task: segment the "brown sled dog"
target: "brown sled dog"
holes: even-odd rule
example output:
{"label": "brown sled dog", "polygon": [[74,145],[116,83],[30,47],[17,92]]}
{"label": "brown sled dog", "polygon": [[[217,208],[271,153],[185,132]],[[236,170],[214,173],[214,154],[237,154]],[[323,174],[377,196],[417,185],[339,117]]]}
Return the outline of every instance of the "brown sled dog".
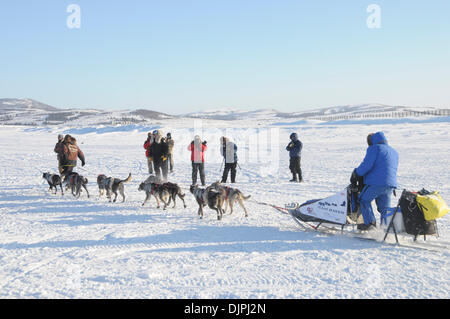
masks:
{"label": "brown sled dog", "polygon": [[238,188],[233,188],[223,185],[219,181],[210,185],[207,189],[211,190],[212,189],[219,191],[224,199],[225,204],[225,208],[224,212],[226,212],[229,206],[231,210],[230,215],[233,213],[233,207],[234,203],[238,202],[243,209],[245,213],[245,217],[248,217],[248,213],[243,201],[250,199],[251,195],[245,197],[242,192]]}

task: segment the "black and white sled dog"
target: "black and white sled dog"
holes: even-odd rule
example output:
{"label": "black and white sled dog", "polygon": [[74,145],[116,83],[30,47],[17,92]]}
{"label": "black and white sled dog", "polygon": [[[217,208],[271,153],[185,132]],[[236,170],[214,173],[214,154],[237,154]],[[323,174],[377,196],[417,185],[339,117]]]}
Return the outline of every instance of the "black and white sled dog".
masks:
{"label": "black and white sled dog", "polygon": [[221,220],[224,212],[222,208],[223,203],[225,199],[223,193],[215,189],[205,189],[201,188],[196,185],[191,185],[190,191],[194,196],[199,206],[198,214],[202,219],[204,215],[203,207],[207,206],[211,209],[216,211],[218,220]]}
{"label": "black and white sled dog", "polygon": [[53,189],[54,187],[55,191],[54,195],[55,194],[57,193],[57,186],[60,186],[62,196],[63,195],[64,195],[62,184],[62,180],[60,175],[48,173],[43,173],[43,179],[45,179],[48,183],[50,187],[49,186],[49,191]]}
{"label": "black and white sled dog", "polygon": [[245,217],[248,217],[248,213],[243,201],[250,199],[251,195],[245,196],[239,189],[230,187],[223,185],[218,181],[207,187],[208,190],[216,190],[222,193],[222,197],[224,198],[225,208],[224,212],[226,213],[229,205],[230,209],[230,216],[233,212],[233,205],[237,202],[243,209],[245,213]]}
{"label": "black and white sled dog", "polygon": [[179,197],[183,202],[184,208],[187,207],[184,200],[185,195],[177,184],[167,182],[163,184],[155,183],[148,183],[142,182],[137,190],[141,191],[145,191],[146,197],[142,205],[143,207],[146,202],[150,199],[153,194],[157,202],[157,208],[160,208],[160,201],[164,202],[164,211],[172,200],[174,203],[173,209],[176,207],[176,197]]}
{"label": "black and white sled dog", "polygon": [[83,188],[84,188],[89,199],[90,196],[86,186],[88,183],[88,179],[79,174],[75,172],[73,172],[67,176],[64,182],[66,186],[66,189],[69,188],[71,189],[72,195],[76,197],[80,197],[82,189]]}
{"label": "black and white sled dog", "polygon": [[123,198],[122,202],[125,202],[124,184],[130,182],[132,179],[131,172],[128,177],[124,180],[117,178],[112,177],[108,177],[103,174],[98,175],[97,179],[97,183],[99,188],[99,194],[100,198],[106,191],[106,195],[111,203],[112,200],[111,192],[115,195],[113,202],[116,202],[118,195],[118,190]]}

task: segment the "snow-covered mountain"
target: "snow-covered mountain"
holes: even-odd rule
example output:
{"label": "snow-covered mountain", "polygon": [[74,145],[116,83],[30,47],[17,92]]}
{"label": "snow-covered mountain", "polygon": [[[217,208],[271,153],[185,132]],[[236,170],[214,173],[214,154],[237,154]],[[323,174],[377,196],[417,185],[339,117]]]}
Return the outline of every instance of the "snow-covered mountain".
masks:
{"label": "snow-covered mountain", "polygon": [[144,109],[130,110],[112,111],[93,109],[81,109],[59,108],[47,105],[31,99],[0,99],[0,124],[13,125],[58,125],[62,124],[72,126],[101,125],[128,124],[132,123],[135,124],[167,119],[174,117],[164,113]]}
{"label": "snow-covered mountain", "polygon": [[332,121],[346,119],[391,118],[419,116],[450,116],[450,109],[441,109],[434,107],[419,107],[395,106],[380,104],[367,104],[336,106],[297,112],[282,112],[274,109],[243,110],[228,108],[205,110],[179,115],[171,115],[156,111],[141,108],[134,110],[116,110],[80,109],[57,108],[31,99],[0,99],[0,124],[7,125],[32,125],[36,126],[49,125],[84,126],[107,125],[140,124],[153,124],[166,120],[198,119],[217,121],[253,121],[259,125],[263,124],[293,121],[306,120]]}

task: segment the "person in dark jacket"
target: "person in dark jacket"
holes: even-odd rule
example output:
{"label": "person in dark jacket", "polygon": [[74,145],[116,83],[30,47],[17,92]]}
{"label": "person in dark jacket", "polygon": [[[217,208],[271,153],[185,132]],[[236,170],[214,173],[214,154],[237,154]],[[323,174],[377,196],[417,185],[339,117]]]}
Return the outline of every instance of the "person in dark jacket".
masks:
{"label": "person in dark jacket", "polygon": [[301,166],[301,153],[303,146],[302,142],[298,139],[298,137],[297,133],[292,133],[290,136],[291,141],[286,148],[287,151],[289,151],[290,159],[290,165],[289,167],[291,171],[293,176],[292,180],[289,181],[294,182],[303,182]]}
{"label": "person in dark jacket", "polygon": [[376,219],[371,204],[374,199],[376,201],[377,209],[380,213],[385,214],[391,203],[391,195],[397,186],[397,172],[399,161],[399,157],[398,152],[389,145],[383,131],[368,135],[368,146],[365,157],[361,164],[353,171],[350,181],[352,184],[362,178],[364,186],[359,196],[359,200],[362,214],[365,223],[358,225],[358,229],[363,230],[367,230],[376,226]]}
{"label": "person in dark jacket", "polygon": [[221,183],[226,183],[230,170],[231,172],[231,183],[236,183],[236,171],[238,159],[237,152],[237,145],[229,140],[228,138],[224,137],[220,138],[221,144],[221,149],[220,147],[221,154],[224,158],[225,165]]}
{"label": "person in dark jacket", "polygon": [[146,141],[145,141],[143,146],[146,151],[146,156],[147,160],[148,170],[149,174],[153,174],[153,164],[152,157],[150,157],[150,147],[153,141],[154,137],[152,132],[148,132],[148,135]]}
{"label": "person in dark jacket", "polygon": [[62,174],[64,170],[64,166],[63,168],[64,162],[64,143],[63,145],[64,140],[64,136],[60,134],[58,136],[58,141],[55,146],[54,148],[54,152],[57,154],[58,168],[60,174]]}
{"label": "person in dark jacket", "polygon": [[149,152],[149,156],[152,158],[154,167],[155,175],[160,178],[162,177],[162,181],[167,181],[168,169],[167,164],[168,150],[168,146],[164,139],[160,130],[153,131],[154,140],[150,147]]}
{"label": "person in dark jacket", "polygon": [[205,141],[202,142],[200,136],[196,135],[193,141],[189,145],[187,150],[191,152],[192,172],[192,185],[196,185],[197,181],[197,173],[200,173],[200,179],[203,187],[206,182],[205,179],[205,168],[204,166],[205,162],[205,158],[204,154],[207,149],[207,142]]}

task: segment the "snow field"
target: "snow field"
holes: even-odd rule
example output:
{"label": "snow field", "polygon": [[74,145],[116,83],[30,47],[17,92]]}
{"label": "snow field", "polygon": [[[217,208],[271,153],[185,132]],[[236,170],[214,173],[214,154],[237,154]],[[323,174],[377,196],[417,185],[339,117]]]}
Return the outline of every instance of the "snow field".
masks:
{"label": "snow field", "polygon": [[[143,144],[147,133],[136,130],[109,132],[77,130],[74,134],[86,156],[87,166],[76,171],[88,178],[89,200],[84,192],[79,200],[68,194],[64,196],[50,194],[42,176],[43,171],[57,172],[56,157],[53,150],[59,130],[33,130],[16,127],[0,127],[0,296],[4,298],[448,298],[450,289],[449,270],[449,254],[380,245],[372,242],[363,242],[341,236],[329,236],[317,233],[302,232],[290,217],[265,206],[257,205],[257,201],[280,205],[328,196],[347,186],[352,171],[365,155],[367,133],[383,130],[392,146],[400,153],[399,188],[439,190],[446,201],[450,203],[449,123],[385,125],[319,125],[311,124],[295,127],[264,127],[252,132],[246,129],[225,130],[223,122],[215,126],[208,123],[200,133],[208,142],[206,171],[207,184],[220,179],[221,158],[218,154],[218,138],[223,135],[231,136],[239,146],[240,169],[235,187],[252,196],[246,205],[250,215],[247,219],[238,204],[233,215],[226,214],[222,221],[217,221],[216,213],[206,208],[204,220],[198,219],[196,202],[189,190],[191,179],[190,155],[186,149],[195,132],[181,127],[160,127],[164,133],[170,131],[175,140],[175,173],[168,179],[181,185],[186,195],[186,210],[178,199],[176,209],[158,210],[154,198],[141,208],[145,195],[137,190],[139,184],[148,176]],[[98,174],[125,178],[131,171],[134,180],[125,186],[126,202],[108,203],[105,197],[99,198],[95,179]],[[288,155],[284,149],[292,131],[297,131],[304,144],[302,166],[306,182],[302,184],[289,184]],[[449,216],[438,221],[441,237],[430,241],[450,241]],[[278,143],[267,145],[261,142],[270,128]]]}

